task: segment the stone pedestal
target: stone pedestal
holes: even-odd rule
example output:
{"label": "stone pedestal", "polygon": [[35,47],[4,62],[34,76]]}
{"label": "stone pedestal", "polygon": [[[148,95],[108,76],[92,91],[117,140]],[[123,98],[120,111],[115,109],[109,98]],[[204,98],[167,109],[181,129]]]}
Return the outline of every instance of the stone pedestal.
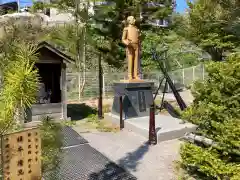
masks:
{"label": "stone pedestal", "polygon": [[140,117],[149,116],[149,113],[150,107],[153,103],[153,93],[152,91],[154,83],[150,82],[147,82],[141,81],[139,82],[122,82],[114,83],[114,92],[115,92],[113,104],[112,109],[112,114],[119,116],[120,108],[119,97],[122,96],[123,102],[123,118],[126,119]]}

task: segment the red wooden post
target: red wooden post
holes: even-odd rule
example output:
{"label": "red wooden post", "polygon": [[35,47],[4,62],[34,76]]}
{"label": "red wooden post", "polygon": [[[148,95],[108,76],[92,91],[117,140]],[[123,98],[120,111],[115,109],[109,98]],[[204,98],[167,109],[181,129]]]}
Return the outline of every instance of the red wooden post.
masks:
{"label": "red wooden post", "polygon": [[158,144],[157,143],[157,136],[155,128],[155,106],[153,105],[151,105],[150,110],[149,126],[149,144],[154,145]]}
{"label": "red wooden post", "polygon": [[119,108],[120,112],[120,129],[122,130],[124,127],[123,114],[122,116],[123,112],[123,107],[122,96],[119,97],[119,101],[120,107],[119,105],[120,109]]}

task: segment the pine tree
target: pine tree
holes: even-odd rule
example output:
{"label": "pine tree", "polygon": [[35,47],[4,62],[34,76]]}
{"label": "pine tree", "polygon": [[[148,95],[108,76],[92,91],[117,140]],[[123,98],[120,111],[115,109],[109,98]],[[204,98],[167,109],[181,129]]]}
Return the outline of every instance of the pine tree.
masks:
{"label": "pine tree", "polygon": [[113,1],[109,0],[105,4],[99,5],[95,5],[95,12],[93,17],[93,21],[92,36],[93,36],[95,41],[94,42],[96,50],[103,54],[104,54],[104,60],[108,62],[110,64],[114,64],[114,65],[119,67],[122,65],[124,57],[124,49],[122,44],[121,43],[121,35],[123,26],[123,22],[127,12],[128,14],[128,9],[127,5],[125,1],[117,0]]}
{"label": "pine tree", "polygon": [[182,25],[183,23],[181,34],[189,40],[202,48],[211,55],[212,59],[216,61],[223,61],[227,53],[231,52],[238,46],[240,41],[239,34],[236,27],[239,27],[239,19],[240,15],[239,10],[240,8],[239,1],[235,0],[208,0],[210,1],[202,0],[198,0],[193,3],[189,2],[189,12],[182,19]]}
{"label": "pine tree", "polygon": [[[111,64],[112,63],[119,66],[123,65],[125,54],[124,47],[121,42],[122,29],[124,28],[126,18],[132,14],[136,19],[136,24],[142,32],[141,41],[144,41],[145,32],[149,31],[153,31],[156,33],[162,33],[162,28],[152,23],[156,20],[160,19],[160,20],[164,19],[169,18],[173,11],[174,6],[172,0],[168,0],[156,1],[155,5],[149,4],[149,0],[107,0],[105,4],[95,6],[95,16],[94,14],[93,19],[95,26],[92,30],[93,36],[95,36],[99,43],[95,43],[97,48],[100,52],[104,54],[104,58]],[[164,4],[164,6],[160,6],[159,3]]]}
{"label": "pine tree", "polygon": [[159,27],[166,27],[170,28],[171,27],[172,19],[172,17],[171,19],[175,6],[175,1],[171,0],[157,0],[153,1],[145,0],[146,1],[141,1],[140,7],[142,19],[142,29],[145,29],[154,28],[159,31]]}

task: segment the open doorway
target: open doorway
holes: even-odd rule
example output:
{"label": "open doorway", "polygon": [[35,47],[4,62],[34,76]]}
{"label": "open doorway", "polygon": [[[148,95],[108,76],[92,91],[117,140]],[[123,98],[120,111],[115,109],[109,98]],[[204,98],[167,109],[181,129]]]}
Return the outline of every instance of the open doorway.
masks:
{"label": "open doorway", "polygon": [[37,103],[40,104],[57,103],[61,103],[61,91],[60,87],[61,69],[61,64],[40,63],[38,63],[34,66],[37,68],[38,68],[40,79],[40,84],[38,94]]}

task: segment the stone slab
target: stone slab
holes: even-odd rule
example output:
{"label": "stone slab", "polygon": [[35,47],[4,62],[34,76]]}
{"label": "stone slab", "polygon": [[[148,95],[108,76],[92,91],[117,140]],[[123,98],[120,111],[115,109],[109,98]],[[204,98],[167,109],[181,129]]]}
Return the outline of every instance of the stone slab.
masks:
{"label": "stone slab", "polygon": [[32,105],[31,112],[32,110],[32,114],[33,116],[36,115],[51,114],[58,113],[62,113],[62,103],[51,103],[47,104],[36,104]]}
{"label": "stone slab", "polygon": [[52,118],[54,118],[54,120],[59,121],[63,120],[62,117],[63,116],[62,113],[51,113],[53,114],[48,114],[36,115],[32,116],[31,122],[32,121],[41,121],[43,117],[48,116]]}
{"label": "stone slab", "polygon": [[119,115],[120,109],[120,104],[119,97],[122,96],[123,98],[123,115],[124,117],[130,119],[128,118],[140,117],[148,115],[150,106],[153,104],[153,99],[152,90],[154,83],[150,82],[133,82],[129,83],[121,82],[117,82],[119,83],[114,83],[114,94],[115,92],[114,99],[112,109],[112,113],[116,115]]}
{"label": "stone slab", "polygon": [[[178,139],[182,137],[187,133],[189,132],[193,132],[196,130],[197,126],[190,123],[185,123],[180,119],[174,118],[170,116],[162,115],[156,115],[155,118],[155,126],[157,134],[157,141],[160,142],[169,140]],[[124,119],[125,130],[126,129],[132,131],[148,139],[149,133],[149,116],[144,116],[146,117],[141,117],[129,119]],[[111,120],[113,124],[119,125],[119,116],[109,113],[107,113],[104,115],[106,119]]]}

